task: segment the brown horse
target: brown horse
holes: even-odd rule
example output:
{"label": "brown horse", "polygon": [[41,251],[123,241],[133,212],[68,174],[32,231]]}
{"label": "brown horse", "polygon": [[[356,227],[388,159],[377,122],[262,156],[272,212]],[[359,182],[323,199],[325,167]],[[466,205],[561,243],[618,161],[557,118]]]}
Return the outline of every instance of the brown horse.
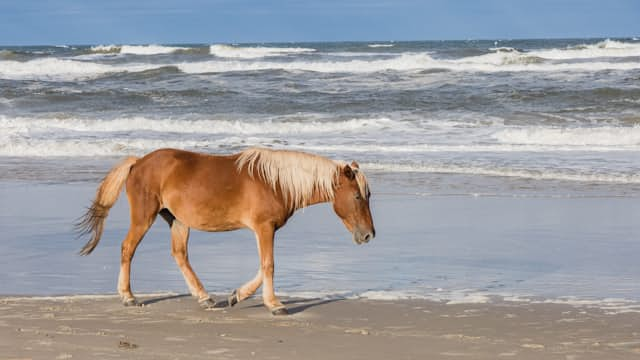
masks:
{"label": "brown horse", "polygon": [[208,155],[173,149],[163,149],[152,152],[141,158],[129,157],[114,167],[100,184],[94,201],[78,225],[81,232],[92,236],[79,254],[86,255],[91,253],[100,240],[105,220],[125,184],[130,207],[130,228],[122,244],[118,291],[125,305],[137,305],[130,286],[130,264],[136,248],[159,213],[168,222],[171,231],[172,253],[192,294],[205,309],[216,306],[192,269],[188,259],[187,246],[190,228],[206,231],[228,231],[243,228],[250,228],[256,235],[260,263],[255,277],[233,292],[229,299],[230,306],[251,296],[262,285],[264,305],[275,315],[287,314],[287,310],[275,295],[273,285],[274,260],[273,253],[275,231],[284,225],[297,209],[318,203],[331,202],[336,213],[353,235],[353,240],[359,244],[366,243],[376,236],[369,207],[370,192],[367,182],[357,163],[346,164],[303,152],[251,148],[237,154],[222,156]]}

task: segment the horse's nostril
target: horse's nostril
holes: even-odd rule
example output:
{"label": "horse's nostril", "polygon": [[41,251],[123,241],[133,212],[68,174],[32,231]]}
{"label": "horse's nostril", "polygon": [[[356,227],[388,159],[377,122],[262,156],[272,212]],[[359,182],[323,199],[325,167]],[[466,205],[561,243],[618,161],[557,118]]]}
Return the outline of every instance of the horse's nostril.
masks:
{"label": "horse's nostril", "polygon": [[371,234],[366,234],[364,238],[364,241],[367,242],[371,239]]}

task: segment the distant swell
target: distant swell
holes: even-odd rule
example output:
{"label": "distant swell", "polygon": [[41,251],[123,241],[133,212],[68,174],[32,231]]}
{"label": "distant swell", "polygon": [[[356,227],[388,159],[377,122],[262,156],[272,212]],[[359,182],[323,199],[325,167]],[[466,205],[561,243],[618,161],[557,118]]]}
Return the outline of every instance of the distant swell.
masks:
{"label": "distant swell", "polygon": [[[184,62],[145,62],[139,61],[124,63],[99,62],[98,54],[79,56],[73,59],[47,57],[24,61],[7,60],[13,55],[9,54],[4,55],[5,60],[0,60],[0,78],[19,80],[58,80],[69,81],[102,77],[108,74],[145,71],[156,68],[174,67],[185,73],[194,74],[237,72],[250,72],[271,70],[296,71],[305,71],[323,73],[371,73],[389,71],[432,73],[446,71],[475,72],[593,72],[605,70],[631,70],[640,69],[640,61],[607,61],[603,59],[587,62],[550,62],[539,52],[495,52],[477,56],[471,56],[458,59],[435,59],[427,53],[404,53],[384,58],[355,58],[343,57],[339,60],[314,57],[307,59],[296,57],[294,61],[279,61],[271,57],[289,54],[294,50],[303,53],[309,49],[299,48],[284,49],[259,48],[253,49],[243,48],[236,53],[230,50],[217,55],[211,60]],[[135,47],[134,54],[160,53],[186,51],[179,48],[169,48],[155,49],[148,47]],[[113,51],[109,48],[104,51]]]}
{"label": "distant swell", "polygon": [[96,53],[132,54],[139,55],[147,55],[168,54],[176,52],[189,50],[189,48],[184,47],[180,47],[156,45],[99,45],[91,48],[91,52]]}
{"label": "distant swell", "polygon": [[315,49],[295,47],[259,47],[237,46],[219,44],[210,46],[210,54],[223,58],[230,58],[251,59],[276,56],[282,56],[291,54],[312,53],[316,51]]}

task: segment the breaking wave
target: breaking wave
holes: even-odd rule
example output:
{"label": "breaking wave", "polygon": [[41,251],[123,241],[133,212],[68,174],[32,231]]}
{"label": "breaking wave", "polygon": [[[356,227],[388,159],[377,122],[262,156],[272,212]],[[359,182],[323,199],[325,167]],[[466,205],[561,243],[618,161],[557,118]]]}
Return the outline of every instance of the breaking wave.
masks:
{"label": "breaking wave", "polygon": [[94,62],[54,58],[43,58],[23,62],[21,61],[4,61],[0,62],[0,78],[16,80],[77,80],[94,78],[111,73],[143,71],[159,67],[157,65],[151,64],[131,64],[113,65]]}
{"label": "breaking wave", "polygon": [[423,71],[431,69],[442,69],[452,71],[483,72],[513,72],[528,71],[539,72],[570,71],[628,70],[640,68],[640,62],[606,62],[570,63],[551,64],[538,57],[520,54],[490,54],[453,60],[445,60],[435,59],[425,53],[404,54],[388,59],[333,61],[304,61],[282,62],[257,61],[253,62],[237,61],[212,61],[184,63],[178,65],[183,72],[190,73],[209,73],[237,71],[283,70],[288,71],[310,71],[324,73],[368,73],[386,71]]}
{"label": "breaking wave", "polygon": [[640,44],[610,40],[609,39],[593,44],[585,44],[574,46],[570,46],[564,49],[555,49],[532,51],[529,54],[547,59],[557,60],[580,59],[584,59],[606,57],[640,57]]}

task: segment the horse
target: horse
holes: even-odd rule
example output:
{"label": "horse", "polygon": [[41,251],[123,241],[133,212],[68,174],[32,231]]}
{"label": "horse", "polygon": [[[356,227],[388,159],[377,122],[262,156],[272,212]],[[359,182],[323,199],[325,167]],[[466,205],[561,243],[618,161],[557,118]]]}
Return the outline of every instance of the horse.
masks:
{"label": "horse", "polygon": [[331,202],[334,210],[352,236],[354,242],[360,244],[367,243],[375,237],[375,230],[369,206],[370,192],[367,179],[355,161],[350,164],[303,152],[253,147],[232,155],[213,155],[174,149],[159,149],[141,157],[128,157],[112,168],[99,185],[94,200],[76,225],[80,235],[89,236],[89,240],[80,251],[80,255],[88,255],[94,250],[101,238],[106,218],[125,185],[130,209],[130,227],[121,247],[121,261],[117,289],[124,306],[140,305],[131,291],[130,278],[131,262],[137,247],[159,214],[169,224],[171,235],[171,253],[183,275],[192,296],[206,309],[217,307],[190,265],[187,248],[190,229],[217,232],[248,228],[255,233],[259,257],[258,271],[254,278],[232,292],[228,299],[228,305],[232,306],[250,297],[262,286],[263,305],[274,315],[287,315],[287,309],[275,295],[273,283],[274,267],[273,249],[275,232],[284,225],[296,210],[318,203]]}

